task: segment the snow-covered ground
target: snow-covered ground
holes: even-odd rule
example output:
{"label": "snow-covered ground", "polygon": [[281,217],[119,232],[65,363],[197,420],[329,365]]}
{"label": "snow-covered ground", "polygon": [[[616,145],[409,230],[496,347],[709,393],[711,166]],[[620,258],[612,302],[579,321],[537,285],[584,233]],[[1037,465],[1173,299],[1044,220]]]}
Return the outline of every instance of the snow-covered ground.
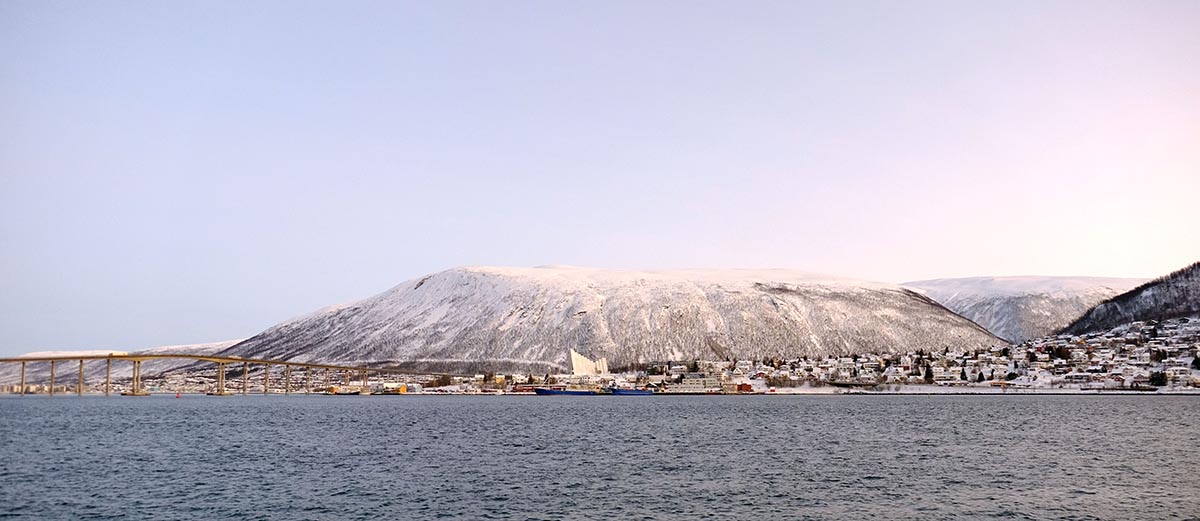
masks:
{"label": "snow-covered ground", "polygon": [[572,347],[592,359],[607,357],[611,366],[646,361],[776,356],[795,357],[873,351],[968,349],[1003,343],[983,329],[903,287],[788,270],[680,270],[658,271],[609,270],[558,266],[533,268],[466,267],[444,271],[398,285],[372,298],[328,308],[279,324],[229,350],[226,354],[277,359],[404,363],[415,369],[530,370],[543,373],[569,371],[567,351]]}
{"label": "snow-covered ground", "polygon": [[1097,305],[1085,315],[1080,317],[1066,329],[1070,334],[1080,334],[1108,329],[1133,321],[1158,320],[1200,313],[1200,262],[1191,265],[1145,285],[1107,300]]}
{"label": "snow-covered ground", "polygon": [[1017,343],[1050,334],[1066,326],[1093,306],[1145,282],[1145,279],[1126,278],[1076,277],[1024,277],[978,277],[908,282],[902,285],[920,291],[951,310],[983,326],[1001,338]]}
{"label": "snow-covered ground", "polygon": [[128,352],[112,350],[61,350],[59,351],[38,351],[25,353],[17,356],[17,358],[34,358],[57,357],[80,356],[95,356],[118,355],[128,354]]}
{"label": "snow-covered ground", "polygon": [[818,395],[841,394],[905,394],[928,395],[1048,395],[1071,394],[1098,395],[1136,395],[1159,394],[1182,395],[1200,395],[1200,388],[1165,388],[1151,393],[1140,391],[1113,389],[1100,391],[1092,389],[1082,389],[1078,386],[1019,388],[1005,388],[982,386],[964,386],[956,387],[933,385],[882,385],[877,388],[851,390],[832,386],[812,387],[780,388],[766,394],[813,394]]}

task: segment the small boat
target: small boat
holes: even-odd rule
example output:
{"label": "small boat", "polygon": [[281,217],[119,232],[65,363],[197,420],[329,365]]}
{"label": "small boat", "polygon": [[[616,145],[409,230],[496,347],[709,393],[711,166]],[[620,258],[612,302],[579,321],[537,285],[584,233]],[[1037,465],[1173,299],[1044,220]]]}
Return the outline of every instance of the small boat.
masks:
{"label": "small boat", "polygon": [[613,395],[618,395],[641,396],[654,394],[654,391],[650,389],[622,388],[618,388],[614,387],[607,390]]}
{"label": "small boat", "polygon": [[1159,387],[1142,384],[1134,384],[1130,386],[1122,389],[1125,390],[1132,391],[1151,392],[1157,392]]}
{"label": "small boat", "polygon": [[583,389],[548,388],[544,387],[538,387],[533,389],[536,395],[595,395],[598,393],[595,390]]}

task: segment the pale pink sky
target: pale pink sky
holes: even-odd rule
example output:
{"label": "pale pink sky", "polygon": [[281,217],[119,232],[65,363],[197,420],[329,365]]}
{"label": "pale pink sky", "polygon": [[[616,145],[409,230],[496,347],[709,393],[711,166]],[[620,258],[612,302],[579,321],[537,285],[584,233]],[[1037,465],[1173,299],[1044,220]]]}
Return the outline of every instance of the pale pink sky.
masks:
{"label": "pale pink sky", "polygon": [[1200,1],[1082,2],[315,2],[69,2],[17,0],[0,3],[0,269],[0,354],[59,348],[130,347],[210,341],[247,336],[290,316],[375,293],[402,281],[452,266],[567,264],[622,268],[782,267],[886,281],[981,275],[1158,276],[1200,258]]}

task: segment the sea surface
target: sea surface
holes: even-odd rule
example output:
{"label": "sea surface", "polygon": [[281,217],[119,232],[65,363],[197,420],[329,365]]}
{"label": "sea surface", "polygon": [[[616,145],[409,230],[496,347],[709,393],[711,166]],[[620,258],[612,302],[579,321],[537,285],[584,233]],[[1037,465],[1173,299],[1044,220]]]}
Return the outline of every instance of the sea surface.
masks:
{"label": "sea surface", "polygon": [[589,519],[1200,519],[1200,397],[1128,396],[659,396],[648,397],[284,396],[171,397],[0,397],[0,518],[43,520],[66,519],[505,519],[528,520]]}

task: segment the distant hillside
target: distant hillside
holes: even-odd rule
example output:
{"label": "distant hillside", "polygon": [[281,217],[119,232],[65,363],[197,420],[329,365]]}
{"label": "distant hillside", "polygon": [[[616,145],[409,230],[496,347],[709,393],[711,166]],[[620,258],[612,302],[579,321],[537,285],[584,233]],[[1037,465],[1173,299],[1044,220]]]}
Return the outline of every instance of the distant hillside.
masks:
{"label": "distant hillside", "polygon": [[1129,322],[1151,320],[1161,320],[1200,313],[1200,261],[1189,266],[1120,294],[1098,304],[1062,330],[1063,333],[1076,335],[1091,332],[1110,329]]}
{"label": "distant hillside", "polygon": [[[233,346],[242,340],[232,340],[221,342],[198,344],[164,346],[128,352],[132,354],[157,354],[162,353],[185,354],[211,354]],[[152,376],[194,364],[191,360],[158,359],[142,362],[143,376]],[[43,384],[49,381],[50,366],[49,362],[29,362],[26,369],[26,381],[31,384]],[[56,383],[72,385],[76,382],[78,372],[78,362],[59,362],[56,366]],[[90,385],[103,381],[107,366],[104,361],[87,361],[84,368],[85,384]],[[19,355],[23,357],[50,356],[74,356],[105,355],[120,350],[102,350],[53,351],[33,352]],[[0,364],[0,383],[18,383],[20,366],[15,363]],[[132,378],[132,361],[114,361],[111,370],[111,378],[115,380]]]}
{"label": "distant hillside", "polygon": [[592,358],[607,357],[611,367],[650,361],[668,360],[820,356],[869,352],[974,348],[1004,344],[984,329],[917,293],[897,286],[780,270],[706,270],[640,271],[555,267],[529,268],[468,267],[448,270],[404,283],[374,297],[326,309],[279,324],[223,352],[227,355],[288,360],[393,364],[420,370],[568,372],[570,348]]}
{"label": "distant hillside", "polygon": [[1020,276],[1016,277],[978,277],[928,280],[905,283],[903,286],[918,290],[955,312],[981,325],[997,336],[1016,343],[1050,334],[1060,329],[1095,305],[1145,282],[1146,279],[1085,277],[1054,277]]}

